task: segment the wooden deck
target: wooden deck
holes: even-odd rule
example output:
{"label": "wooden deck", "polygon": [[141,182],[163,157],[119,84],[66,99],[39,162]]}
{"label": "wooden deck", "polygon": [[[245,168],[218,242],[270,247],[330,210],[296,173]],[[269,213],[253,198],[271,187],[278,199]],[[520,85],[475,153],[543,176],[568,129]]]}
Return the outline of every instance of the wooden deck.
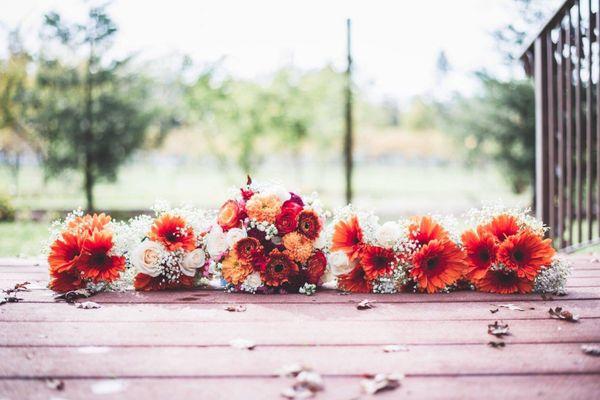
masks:
{"label": "wooden deck", "polygon": [[[0,260],[0,287],[7,288],[28,280],[32,290],[16,294],[24,300],[0,306],[0,399],[147,399],[170,398],[203,399],[276,399],[294,380],[277,375],[283,366],[296,363],[310,367],[323,376],[324,390],[316,394],[316,399],[348,399],[370,398],[362,393],[360,383],[365,374],[398,372],[406,375],[398,389],[376,394],[372,398],[550,399],[600,399],[600,358],[582,353],[581,345],[600,344],[600,263],[588,256],[571,257],[575,271],[569,282],[569,295],[546,300],[537,295],[500,296],[468,292],[431,295],[343,295],[329,290],[310,297],[299,295],[275,296],[229,294],[205,291],[150,293],[103,293],[88,299],[102,305],[100,309],[80,309],[68,304],[55,302],[51,292],[44,288],[47,282],[45,267],[9,260]],[[547,309],[561,305],[582,317],[578,324],[550,318]],[[488,324],[498,320],[509,324],[510,335],[500,339],[488,334]],[[233,348],[229,341],[239,338],[255,341],[255,350]],[[355,304],[366,298],[377,300],[373,309],[358,311]],[[382,347],[392,344],[407,346],[402,351],[385,353]],[[246,305],[245,312],[227,312],[226,305]],[[505,341],[505,348],[491,348],[489,341]],[[512,303],[524,312],[497,306]]]}

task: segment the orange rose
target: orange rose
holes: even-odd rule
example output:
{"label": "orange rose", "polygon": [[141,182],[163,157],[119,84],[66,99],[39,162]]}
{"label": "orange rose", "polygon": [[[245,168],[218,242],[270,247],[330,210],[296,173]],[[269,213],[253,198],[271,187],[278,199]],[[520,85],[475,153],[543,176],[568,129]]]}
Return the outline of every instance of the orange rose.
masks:
{"label": "orange rose", "polygon": [[218,215],[217,222],[225,231],[238,226],[242,212],[241,208],[237,201],[233,200],[229,200],[221,206]]}

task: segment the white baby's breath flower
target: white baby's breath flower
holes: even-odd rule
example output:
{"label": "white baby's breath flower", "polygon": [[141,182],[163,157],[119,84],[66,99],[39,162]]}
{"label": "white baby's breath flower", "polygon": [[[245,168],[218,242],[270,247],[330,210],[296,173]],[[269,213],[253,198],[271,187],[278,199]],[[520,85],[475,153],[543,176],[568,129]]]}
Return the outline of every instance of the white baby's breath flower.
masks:
{"label": "white baby's breath flower", "polygon": [[164,250],[163,246],[156,242],[146,240],[138,245],[132,252],[130,259],[131,263],[138,272],[154,277],[158,276],[161,272],[160,261]]}
{"label": "white baby's breath flower", "polygon": [[196,271],[204,266],[206,259],[204,250],[200,249],[196,249],[185,255],[181,264],[181,271],[185,276],[193,277],[196,273]]}
{"label": "white baby's breath flower", "polygon": [[261,286],[262,286],[262,281],[259,273],[258,272],[254,272],[248,276],[244,281],[241,286],[241,289],[245,291],[253,293]]}

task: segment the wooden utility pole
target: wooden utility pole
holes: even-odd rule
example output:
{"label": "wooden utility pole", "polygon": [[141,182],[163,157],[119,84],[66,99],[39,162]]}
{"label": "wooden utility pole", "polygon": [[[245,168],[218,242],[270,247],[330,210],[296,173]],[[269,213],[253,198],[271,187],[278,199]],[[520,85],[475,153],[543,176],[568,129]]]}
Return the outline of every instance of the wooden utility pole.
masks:
{"label": "wooden utility pole", "polygon": [[346,71],[345,102],[345,129],[344,144],[345,178],[345,193],[346,203],[350,204],[353,196],[352,183],[353,161],[353,129],[352,106],[352,77],[351,34],[351,20],[347,18],[347,67]]}

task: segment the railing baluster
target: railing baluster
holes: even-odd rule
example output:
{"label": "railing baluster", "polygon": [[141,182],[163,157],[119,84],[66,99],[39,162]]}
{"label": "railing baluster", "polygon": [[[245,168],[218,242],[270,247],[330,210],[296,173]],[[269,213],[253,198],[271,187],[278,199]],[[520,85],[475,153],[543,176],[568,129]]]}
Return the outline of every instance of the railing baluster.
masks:
{"label": "railing baluster", "polygon": [[592,237],[593,211],[592,213],[592,185],[593,181],[592,170],[592,150],[593,146],[592,139],[592,81],[591,83],[592,74],[591,70],[592,66],[592,49],[591,44],[592,40],[593,20],[591,11],[592,1],[588,0],[588,9],[587,16],[588,26],[586,38],[587,38],[587,51],[586,59],[587,63],[586,67],[588,76],[586,90],[586,157],[586,220],[587,225],[586,236],[586,240],[590,241]]}
{"label": "railing baluster", "polygon": [[555,217],[555,127],[554,87],[554,47],[552,39],[551,31],[548,31],[546,37],[546,67],[548,72],[546,81],[547,105],[547,132],[548,154],[547,160],[548,176],[548,198],[547,202],[548,212],[548,225],[550,228],[550,234],[554,235],[556,230]]}
{"label": "railing baluster", "polygon": [[583,203],[582,166],[582,122],[581,113],[582,109],[581,102],[581,58],[582,53],[581,42],[581,29],[582,21],[581,17],[580,0],[576,0],[576,17],[577,21],[576,38],[576,82],[575,105],[575,136],[576,148],[575,152],[576,174],[576,209],[577,231],[577,243],[582,243],[582,207]]}
{"label": "railing baluster", "polygon": [[561,18],[559,26],[559,33],[557,49],[558,53],[557,78],[557,110],[558,150],[558,203],[558,220],[557,229],[554,233],[555,237],[557,234],[559,241],[559,247],[565,247],[564,231],[565,215],[564,209],[565,195],[564,191],[565,177],[565,166],[564,123],[564,67],[563,69],[564,61],[563,48],[564,40],[564,31]]}
{"label": "railing baluster", "polygon": [[598,235],[600,238],[600,0],[597,4],[596,13],[596,28],[599,33],[595,36],[598,52],[597,50],[596,79],[596,152],[596,218],[598,230]]}
{"label": "railing baluster", "polygon": [[567,188],[567,206],[566,208],[568,216],[568,233],[567,246],[573,245],[573,153],[573,123],[572,112],[573,108],[572,95],[572,81],[573,77],[572,66],[572,20],[570,10],[567,10],[567,44],[566,73],[567,80],[566,89],[567,106],[566,109],[566,138],[567,156],[566,160]]}

